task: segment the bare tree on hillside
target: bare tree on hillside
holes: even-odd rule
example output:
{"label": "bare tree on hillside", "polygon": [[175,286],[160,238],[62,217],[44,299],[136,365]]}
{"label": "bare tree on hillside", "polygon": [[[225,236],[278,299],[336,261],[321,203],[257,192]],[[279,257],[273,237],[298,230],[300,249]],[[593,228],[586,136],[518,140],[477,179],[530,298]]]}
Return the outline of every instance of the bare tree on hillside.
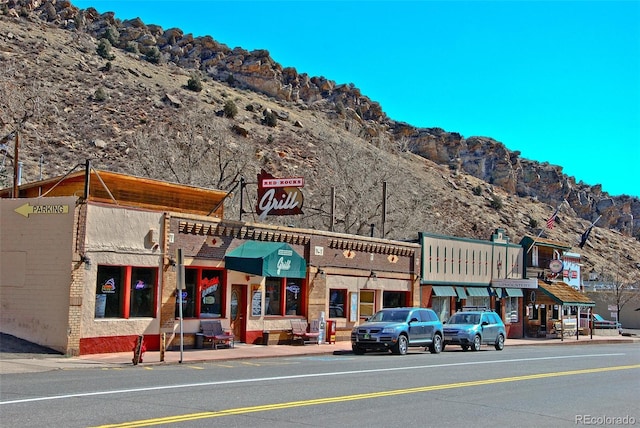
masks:
{"label": "bare tree on hillside", "polygon": [[238,142],[231,137],[229,130],[225,129],[223,123],[212,118],[203,111],[193,112],[187,111],[176,117],[174,121],[161,127],[137,132],[132,139],[134,151],[137,162],[134,168],[145,176],[184,184],[204,186],[220,190],[230,190],[238,180],[252,158],[251,145],[242,141]]}
{"label": "bare tree on hillside", "polygon": [[398,156],[368,145],[361,146],[350,144],[336,137],[327,134],[321,137],[324,142],[318,154],[318,166],[313,187],[318,190],[310,202],[312,208],[308,209],[307,221],[316,223],[313,227],[331,230],[331,188],[335,188],[335,231],[367,236],[371,233],[371,225],[374,225],[374,236],[381,237],[383,206],[383,182],[387,183],[388,194],[387,201],[387,214],[384,229],[386,238],[414,236],[424,199],[405,182],[397,172],[400,167]]}
{"label": "bare tree on hillside", "polygon": [[10,172],[6,169],[9,165],[5,162],[7,158],[15,162],[20,160],[13,159],[13,154],[20,135],[28,121],[41,115],[44,98],[40,83],[35,79],[22,79],[23,71],[14,62],[5,62],[0,69],[0,187],[6,187],[9,181]]}

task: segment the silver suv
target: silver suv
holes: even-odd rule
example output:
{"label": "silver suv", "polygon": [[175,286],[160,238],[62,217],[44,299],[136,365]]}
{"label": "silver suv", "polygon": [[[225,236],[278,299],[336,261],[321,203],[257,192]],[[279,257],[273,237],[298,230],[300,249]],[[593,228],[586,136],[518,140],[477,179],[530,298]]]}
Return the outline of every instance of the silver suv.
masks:
{"label": "silver suv", "polygon": [[504,348],[506,333],[505,326],[496,312],[488,311],[464,311],[458,312],[451,316],[444,326],[444,340],[442,348],[444,349],[446,345],[453,344],[460,345],[466,352],[470,347],[472,351],[479,351],[482,344],[490,344],[494,345],[496,350],[501,350]]}
{"label": "silver suv", "polygon": [[434,311],[430,309],[405,307],[406,308],[386,308],[379,311],[366,321],[352,330],[351,337],[352,349],[354,353],[359,355],[363,354],[368,350],[390,350],[395,354],[405,355],[409,347],[424,347],[429,349],[431,353],[440,353],[443,348],[443,326]]}

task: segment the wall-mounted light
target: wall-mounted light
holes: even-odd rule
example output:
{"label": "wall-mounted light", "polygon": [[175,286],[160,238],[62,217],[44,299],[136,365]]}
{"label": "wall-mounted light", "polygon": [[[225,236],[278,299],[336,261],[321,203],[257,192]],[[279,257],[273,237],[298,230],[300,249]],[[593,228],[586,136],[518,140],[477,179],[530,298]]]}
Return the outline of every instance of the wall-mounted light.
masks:
{"label": "wall-mounted light", "polygon": [[370,278],[374,281],[378,280],[377,279],[377,275],[376,272],[372,271],[371,270],[369,277]]}
{"label": "wall-mounted light", "polygon": [[318,275],[322,278],[325,278],[326,277],[326,273],[323,269],[319,269],[318,271]]}
{"label": "wall-mounted light", "polygon": [[91,259],[86,255],[81,255],[81,262],[85,264],[85,268],[86,270],[90,270],[91,268]]}

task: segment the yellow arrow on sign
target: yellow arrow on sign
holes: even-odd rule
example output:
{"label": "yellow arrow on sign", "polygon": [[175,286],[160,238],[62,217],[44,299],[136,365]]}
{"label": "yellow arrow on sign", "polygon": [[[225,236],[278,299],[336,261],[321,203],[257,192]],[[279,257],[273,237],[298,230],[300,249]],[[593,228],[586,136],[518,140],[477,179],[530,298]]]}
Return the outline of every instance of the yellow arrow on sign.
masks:
{"label": "yellow arrow on sign", "polygon": [[14,211],[28,218],[30,214],[65,214],[69,212],[69,205],[33,205],[33,206],[27,203],[15,209]]}

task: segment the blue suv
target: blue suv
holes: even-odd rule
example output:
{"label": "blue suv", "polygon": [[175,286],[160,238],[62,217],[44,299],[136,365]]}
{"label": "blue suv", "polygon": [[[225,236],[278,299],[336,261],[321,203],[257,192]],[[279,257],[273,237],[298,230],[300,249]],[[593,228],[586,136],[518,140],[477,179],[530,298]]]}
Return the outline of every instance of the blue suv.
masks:
{"label": "blue suv", "polygon": [[409,347],[424,347],[429,349],[431,353],[437,354],[443,350],[443,325],[434,311],[430,309],[406,307],[403,308],[386,308],[379,311],[362,324],[353,329],[351,335],[352,350],[355,354],[362,355],[368,350],[389,350],[393,353],[403,355],[407,353]]}
{"label": "blue suv", "polygon": [[444,340],[442,348],[444,349],[446,345],[453,344],[460,345],[465,352],[469,348],[473,351],[479,351],[482,344],[487,344],[494,345],[496,350],[501,350],[504,348],[506,333],[505,326],[496,312],[488,311],[464,311],[458,312],[451,316],[444,326]]}

